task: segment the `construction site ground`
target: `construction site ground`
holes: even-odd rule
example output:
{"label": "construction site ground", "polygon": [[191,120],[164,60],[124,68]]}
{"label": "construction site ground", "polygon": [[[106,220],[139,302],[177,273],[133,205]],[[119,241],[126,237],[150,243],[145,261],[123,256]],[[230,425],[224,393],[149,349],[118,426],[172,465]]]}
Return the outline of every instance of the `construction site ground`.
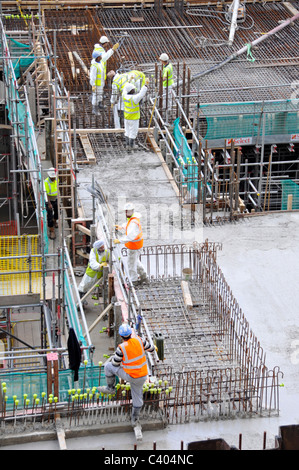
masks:
{"label": "construction site ground", "polygon": [[[171,232],[166,238],[159,232],[163,226],[161,220],[146,212],[153,205],[156,212],[159,207],[163,214],[169,206],[178,207],[178,202],[157,155],[151,152],[140,150],[133,153],[124,153],[116,158],[112,153],[102,158],[99,166],[83,166],[78,175],[80,197],[88,216],[92,206],[91,199],[86,188],[90,186],[92,172],[108,198],[108,202],[115,211],[117,223],[122,223],[124,201],[138,199],[138,209],[147,221],[144,225],[147,245],[185,242],[184,236],[191,237],[191,233],[200,241],[206,240],[223,243],[223,248],[218,253],[218,263],[225,277],[266,354],[269,370],[279,366],[281,372],[279,416],[207,421],[193,424],[169,425],[164,429],[158,426],[152,430],[147,430],[146,423],[142,423],[144,428],[143,440],[136,448],[151,450],[154,442],[159,450],[179,450],[182,442],[186,445],[190,441],[218,438],[223,438],[229,445],[238,446],[239,435],[242,434],[242,449],[262,449],[265,431],[267,438],[267,448],[274,448],[279,426],[299,423],[298,391],[298,354],[299,322],[297,308],[299,297],[297,286],[299,275],[297,259],[299,254],[299,212],[292,212],[251,216],[235,222],[212,227],[203,227],[198,220],[192,229],[173,239]],[[91,434],[65,440],[68,450],[78,449],[132,450],[136,443],[134,433],[124,424],[118,430],[109,425],[96,435]],[[111,354],[115,341],[99,331],[108,323],[104,319],[93,331],[91,335],[95,350],[94,361],[102,360],[103,354]],[[44,441],[5,446],[0,449],[59,449],[59,444],[55,438]],[[85,312],[88,325],[92,324],[102,310],[90,296]],[[51,241],[53,250],[56,242]],[[169,230],[169,225],[163,228]]]}

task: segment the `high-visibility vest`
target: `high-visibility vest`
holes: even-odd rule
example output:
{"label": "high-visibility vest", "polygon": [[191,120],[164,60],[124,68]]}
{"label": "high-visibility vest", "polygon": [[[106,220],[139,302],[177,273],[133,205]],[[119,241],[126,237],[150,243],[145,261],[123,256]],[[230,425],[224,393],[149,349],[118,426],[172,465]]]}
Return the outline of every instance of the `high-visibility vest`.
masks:
{"label": "high-visibility vest", "polygon": [[137,104],[134,103],[132,99],[133,98],[125,99],[123,95],[124,109],[124,119],[131,120],[136,120],[140,119],[140,108],[139,103]]}
{"label": "high-visibility vest", "polygon": [[147,364],[146,357],[142,341],[139,337],[131,338],[120,345],[119,346],[123,354],[122,366],[124,371],[133,378],[145,377],[148,373],[148,369]]}
{"label": "high-visibility vest", "polygon": [[139,233],[136,238],[132,241],[125,243],[125,245],[128,249],[135,250],[141,249],[143,246],[143,234],[142,229],[139,218],[132,216],[129,220],[126,226],[126,236],[130,222],[131,224],[133,220],[138,226],[139,228]]}
{"label": "high-visibility vest", "polygon": [[48,196],[49,197],[53,197],[51,198],[57,197],[58,191],[57,179],[56,178],[53,182],[49,177],[45,180],[44,184],[46,192]]}
{"label": "high-visibility vest", "polygon": [[124,87],[128,81],[129,78],[127,73],[123,73],[125,74],[117,74],[113,81],[113,84],[115,84],[120,94],[122,94]]}
{"label": "high-visibility vest", "polygon": [[[89,277],[94,278],[96,274],[98,279],[100,279],[101,278],[103,274],[103,270],[97,271],[92,270],[91,266],[90,268],[90,264],[89,262],[86,271],[86,273]],[[108,254],[106,249],[105,251],[105,255],[102,257],[102,261],[100,262],[107,262],[109,259],[109,252]],[[96,259],[99,264],[99,256],[98,251],[93,248],[91,249],[94,250],[95,250]]]}
{"label": "high-visibility vest", "polygon": [[163,78],[168,78],[164,81],[163,82],[163,87],[165,87],[173,85],[174,82],[173,77],[173,67],[171,63],[168,63],[167,65],[163,67]]}
{"label": "high-visibility vest", "polygon": [[102,84],[102,78],[103,66],[103,62],[99,63],[98,62],[94,62],[93,64],[92,62],[92,66],[95,66],[97,69],[97,73],[95,83],[96,86],[101,86]]}
{"label": "high-visibility vest", "polygon": [[[94,47],[93,53],[94,52],[98,51],[102,53],[102,54],[105,53],[105,49],[101,46],[97,46],[99,47]],[[106,72],[107,64],[106,60],[105,62],[103,60],[104,73],[104,77],[106,81]]]}
{"label": "high-visibility vest", "polygon": [[133,71],[128,72],[128,76],[130,79],[133,75],[134,76],[136,77],[134,81],[140,80],[140,89],[144,85],[146,77],[144,73],[140,71],[136,70],[131,70]]}

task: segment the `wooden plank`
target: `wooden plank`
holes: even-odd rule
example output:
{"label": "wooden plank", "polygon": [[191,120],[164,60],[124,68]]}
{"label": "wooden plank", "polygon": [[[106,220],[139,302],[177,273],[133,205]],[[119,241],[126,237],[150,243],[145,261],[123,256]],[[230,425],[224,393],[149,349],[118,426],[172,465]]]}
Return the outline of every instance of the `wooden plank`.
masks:
{"label": "wooden plank", "polygon": [[183,296],[184,303],[185,305],[188,309],[192,309],[193,308],[193,304],[191,294],[189,288],[188,282],[186,281],[181,281],[181,285]]}
{"label": "wooden plank", "polygon": [[[86,134],[107,134],[120,133],[124,133],[124,129],[123,128],[117,129],[105,129],[91,128],[85,129],[79,128],[75,130],[76,134],[81,134],[85,135]],[[150,127],[149,130],[146,126],[145,128],[139,128],[138,133],[147,132],[152,132],[154,128]],[[75,129],[70,129],[70,132],[73,133]]]}
{"label": "wooden plank", "polygon": [[91,146],[89,138],[87,134],[78,133],[78,135],[81,141],[87,160],[90,163],[96,163],[96,160],[95,155]]}

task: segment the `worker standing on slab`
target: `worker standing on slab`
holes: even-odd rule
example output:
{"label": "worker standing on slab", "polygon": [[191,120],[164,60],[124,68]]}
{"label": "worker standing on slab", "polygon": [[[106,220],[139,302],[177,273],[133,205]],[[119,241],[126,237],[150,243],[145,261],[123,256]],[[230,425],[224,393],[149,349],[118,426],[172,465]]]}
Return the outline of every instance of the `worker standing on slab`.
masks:
{"label": "worker standing on slab", "polygon": [[140,107],[139,103],[146,94],[148,87],[149,80],[147,77],[144,84],[141,89],[139,93],[136,93],[136,88],[132,83],[128,83],[124,88],[122,96],[124,104],[124,120],[125,134],[126,146],[128,150],[133,150],[137,148],[135,141],[138,134],[140,117]]}
{"label": "worker standing on slab", "polygon": [[49,228],[50,234],[50,239],[56,239],[55,228],[58,228],[58,203],[57,199],[58,193],[58,185],[55,168],[50,168],[47,173],[48,175],[47,179],[44,182],[44,186],[47,197],[46,205],[47,217],[47,223]]}
{"label": "worker standing on slab", "polygon": [[99,114],[99,111],[104,108],[103,104],[104,86],[105,82],[104,75],[104,64],[101,58],[102,57],[100,52],[96,52],[92,60],[90,70],[90,84],[92,88],[92,106],[94,114]]}
{"label": "worker standing on slab", "polygon": [[115,129],[120,129],[119,111],[124,111],[124,105],[122,97],[125,85],[130,82],[136,87],[137,92],[139,92],[145,83],[146,77],[144,73],[140,71],[136,70],[128,71],[130,72],[121,73],[111,70],[107,75],[108,78],[112,79],[112,83],[111,104],[111,109],[113,109]]}
{"label": "worker standing on slab", "polygon": [[163,68],[162,72],[163,90],[163,108],[166,109],[171,109],[172,107],[172,91],[174,82],[173,77],[173,66],[171,62],[169,61],[169,57],[166,53],[162,53],[159,58],[159,59],[162,64]]}
{"label": "worker standing on slab", "polygon": [[[85,273],[78,287],[79,294],[81,298],[89,291],[94,284],[97,279],[101,280],[103,273],[103,267],[108,265],[109,257],[109,252],[105,248],[105,244],[103,240],[98,240],[94,242],[92,250],[90,252],[89,258],[89,262]],[[82,304],[87,305],[86,300]]]}
{"label": "worker standing on slab", "polygon": [[108,60],[118,48],[119,47],[119,43],[114,44],[111,49],[109,46],[110,42],[109,39],[105,36],[101,36],[99,43],[98,43],[94,45],[94,49],[92,55],[92,59],[94,59],[97,57],[97,53],[101,52],[101,57],[103,62],[104,70],[104,85],[105,83],[107,73],[106,70],[107,66],[107,62]]}
{"label": "worker standing on slab", "polygon": [[122,94],[125,86],[128,82],[129,78],[127,73],[119,73],[112,70],[107,73],[108,78],[112,79],[112,90],[110,102],[111,104],[111,109],[113,110],[114,122],[115,129],[120,129],[121,127],[119,116],[119,111],[124,111],[124,105],[122,97]]}
{"label": "worker standing on slab", "polygon": [[[124,235],[114,240],[114,244],[123,243],[127,249],[128,259],[128,270],[132,282],[136,285],[147,281],[147,274],[139,258],[140,256],[140,251],[143,246],[143,234],[140,219],[140,214],[134,211],[134,205],[131,203],[127,203],[124,208],[126,214],[127,222],[121,226],[116,225],[116,230],[124,234]],[[140,278],[138,281],[138,274]]]}
{"label": "worker standing on slab", "polygon": [[132,398],[132,408],[131,423],[133,427],[139,424],[139,417],[141,409],[143,405],[143,387],[148,375],[148,366],[145,352],[154,352],[156,348],[147,341],[138,336],[132,337],[133,330],[126,322],[119,327],[119,334],[123,341],[117,348],[110,362],[106,363],[104,368],[107,386],[99,387],[99,392],[106,394],[115,394],[115,388],[116,376],[130,383],[131,394]]}

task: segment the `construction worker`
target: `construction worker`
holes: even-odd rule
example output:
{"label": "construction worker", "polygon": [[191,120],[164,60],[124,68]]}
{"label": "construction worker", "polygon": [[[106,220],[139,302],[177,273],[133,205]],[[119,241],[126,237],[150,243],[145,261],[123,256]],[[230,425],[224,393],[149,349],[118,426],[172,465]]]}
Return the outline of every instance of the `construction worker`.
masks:
{"label": "construction worker", "polygon": [[138,134],[140,117],[140,107],[139,103],[146,94],[148,87],[149,80],[147,77],[144,84],[141,89],[139,93],[136,93],[136,88],[132,83],[128,83],[124,88],[123,92],[122,97],[124,104],[124,124],[125,132],[126,148],[130,150],[136,149],[135,141]]}
{"label": "construction worker", "polygon": [[92,55],[92,59],[96,59],[97,55],[96,53],[100,52],[104,67],[104,84],[105,82],[107,73],[106,71],[107,63],[108,59],[112,56],[115,50],[119,47],[119,43],[114,44],[111,49],[109,46],[110,42],[109,39],[105,36],[101,36],[99,43],[98,43],[94,45],[94,49]]}
{"label": "construction worker", "polygon": [[162,64],[163,68],[162,72],[163,88],[163,108],[172,108],[172,91],[174,82],[173,77],[173,66],[171,62],[169,61],[169,57],[166,53],[162,53],[159,58],[159,59]]}
{"label": "construction worker", "polygon": [[44,182],[44,186],[47,197],[46,205],[47,215],[47,223],[49,228],[50,234],[50,239],[55,239],[56,237],[55,230],[58,226],[58,205],[57,201],[58,191],[58,185],[57,181],[55,168],[50,168],[47,173],[48,177]]}
{"label": "construction worker", "polygon": [[128,82],[132,83],[136,88],[137,92],[139,92],[144,84],[146,78],[144,73],[138,70],[134,70],[127,72],[121,73],[111,70],[107,75],[108,78],[112,79],[112,84],[111,105],[111,109],[113,109],[114,115],[114,120],[115,128],[118,129],[120,128],[119,111],[124,111],[124,106],[122,98],[122,94],[125,86]]}
{"label": "construction worker", "polygon": [[100,52],[96,52],[93,59],[91,63],[90,72],[90,84],[92,87],[92,106],[94,114],[99,114],[99,110],[104,108],[103,104],[104,86],[105,82],[104,77],[104,64],[101,59],[102,56]]}
{"label": "construction worker", "polygon": [[[93,243],[93,247],[90,252],[88,265],[84,275],[78,287],[79,294],[81,298],[88,292],[95,283],[96,279],[102,280],[103,272],[103,267],[108,265],[109,257],[109,252],[105,248],[105,244],[103,240],[97,240]],[[87,301],[83,301],[83,305],[87,305]]]}
{"label": "construction worker", "polygon": [[[134,207],[133,203],[127,203],[124,208],[126,214],[127,222],[121,226],[116,225],[115,228],[119,232],[124,234],[120,237],[114,240],[114,244],[123,243],[127,249],[128,259],[128,270],[132,282],[136,285],[147,281],[147,274],[139,258],[141,249],[143,246],[143,234],[140,219],[140,214],[134,211]],[[138,274],[140,278],[138,281]]]}
{"label": "construction worker", "polygon": [[103,104],[104,90],[106,75],[106,63],[108,59],[114,52],[117,48],[119,44],[115,44],[107,53],[103,53],[98,50],[93,53],[93,58],[91,62],[90,73],[90,84],[92,88],[92,100],[93,112],[98,115],[100,110],[104,108]]}
{"label": "construction worker", "polygon": [[130,385],[132,400],[132,408],[131,423],[133,427],[140,425],[139,420],[140,411],[143,405],[143,387],[148,375],[148,369],[145,351],[154,352],[157,348],[144,339],[138,336],[132,337],[133,330],[127,323],[123,323],[119,329],[119,334],[123,341],[117,348],[111,360],[105,364],[104,368],[107,386],[98,387],[99,392],[106,394],[115,394],[115,376],[131,384]]}

